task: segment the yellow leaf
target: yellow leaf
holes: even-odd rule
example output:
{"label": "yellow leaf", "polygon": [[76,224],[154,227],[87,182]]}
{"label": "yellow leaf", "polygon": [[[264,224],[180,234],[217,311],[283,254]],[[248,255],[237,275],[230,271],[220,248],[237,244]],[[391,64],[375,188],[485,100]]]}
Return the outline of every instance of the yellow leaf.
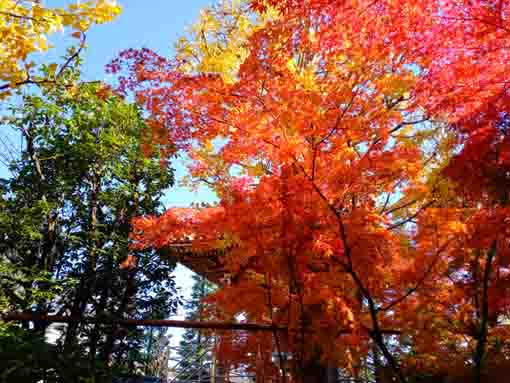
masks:
{"label": "yellow leaf", "polygon": [[[111,21],[120,13],[120,8],[113,0],[106,0],[68,1],[69,5],[66,9],[45,7],[41,1],[29,1],[23,2],[16,0],[0,0],[0,9],[15,10],[18,17],[14,18],[7,13],[0,13],[0,54],[2,58],[0,62],[0,81],[9,84],[9,89],[18,86],[19,82],[26,77],[26,70],[30,69],[25,63],[31,54],[38,52],[44,52],[52,48],[49,38],[54,33],[68,27],[81,31],[86,31],[91,25]],[[48,66],[50,74],[54,74],[57,68],[57,64],[52,64]],[[80,32],[76,31],[71,35],[76,38],[81,38]],[[3,91],[2,98],[6,97],[7,93]],[[30,18],[31,22],[27,22],[25,17]]]}
{"label": "yellow leaf", "polygon": [[53,76],[55,73],[58,66],[56,63],[53,63],[48,66],[48,69],[50,76]]}

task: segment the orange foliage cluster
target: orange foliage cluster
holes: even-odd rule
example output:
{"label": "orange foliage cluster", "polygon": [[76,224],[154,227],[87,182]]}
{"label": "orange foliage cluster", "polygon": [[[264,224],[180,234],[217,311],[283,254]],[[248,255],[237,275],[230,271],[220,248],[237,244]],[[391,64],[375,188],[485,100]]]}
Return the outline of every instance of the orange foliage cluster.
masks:
{"label": "orange foliage cluster", "polygon": [[[226,271],[241,277],[209,298],[224,316],[243,314],[248,321],[274,322],[290,328],[284,344],[300,362],[321,357],[354,372],[373,347],[377,347],[399,380],[404,380],[404,370],[443,371],[470,364],[479,378],[487,360],[504,360],[507,354],[510,275],[509,241],[510,217],[508,207],[510,142],[507,79],[510,68],[509,1],[454,0],[252,0],[251,9],[256,15],[271,11],[277,15],[251,35],[246,44],[249,54],[241,63],[234,81],[225,82],[219,73],[182,73],[177,62],[170,62],[149,51],[130,51],[112,65],[114,72],[126,65],[132,75],[121,79],[121,90],[133,89],[169,142],[187,151],[192,160],[190,175],[213,186],[222,201],[217,208],[192,210],[170,209],[160,217],[144,217],[134,221],[136,246],[162,247],[187,238],[208,246],[232,248],[224,259]],[[269,341],[259,342],[255,338],[239,340],[230,355],[232,361],[249,360],[261,346],[275,348]],[[387,329],[399,334],[388,340]]]}

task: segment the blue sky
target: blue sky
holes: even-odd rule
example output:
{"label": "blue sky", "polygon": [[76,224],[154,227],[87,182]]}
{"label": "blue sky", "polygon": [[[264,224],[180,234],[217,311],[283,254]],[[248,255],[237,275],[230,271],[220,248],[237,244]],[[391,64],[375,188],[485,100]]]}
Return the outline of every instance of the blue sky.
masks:
{"label": "blue sky", "polygon": [[117,0],[123,7],[123,12],[114,22],[107,24],[93,27],[87,34],[87,39],[90,49],[87,55],[87,64],[84,69],[87,76],[96,78],[104,76],[104,66],[123,49],[147,47],[152,49],[163,55],[171,55],[173,45],[186,28],[197,18],[200,9],[211,4],[213,0]]}

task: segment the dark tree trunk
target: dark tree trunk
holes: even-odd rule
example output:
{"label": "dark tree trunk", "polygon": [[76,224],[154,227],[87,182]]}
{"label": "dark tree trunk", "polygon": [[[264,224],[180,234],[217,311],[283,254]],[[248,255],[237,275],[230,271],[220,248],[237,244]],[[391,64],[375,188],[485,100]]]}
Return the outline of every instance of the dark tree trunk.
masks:
{"label": "dark tree trunk", "polygon": [[[124,291],[123,297],[118,308],[114,314],[115,318],[122,318],[126,312],[129,304],[132,300],[136,293],[136,287],[135,274],[133,271],[129,271],[126,280],[126,287]],[[116,339],[117,331],[117,326],[113,325],[111,330],[108,334],[106,338],[105,346],[103,352],[103,358],[106,363],[110,361],[112,356],[114,344]]]}
{"label": "dark tree trunk", "polygon": [[305,363],[302,369],[301,383],[332,383],[334,382],[332,374],[331,367],[325,366],[317,359],[314,359]]}
{"label": "dark tree trunk", "polygon": [[[100,189],[101,179],[94,173],[91,178],[91,188],[89,196],[90,207],[89,218],[89,231],[91,235],[87,258],[87,264],[85,272],[81,276],[80,281],[71,310],[71,316],[80,318],[83,316],[95,284],[95,274],[97,263],[97,252],[99,248],[99,236],[97,231],[99,206],[98,201],[98,196]],[[64,346],[64,352],[68,355],[73,353],[73,349],[76,343],[78,332],[79,322],[68,324]]]}

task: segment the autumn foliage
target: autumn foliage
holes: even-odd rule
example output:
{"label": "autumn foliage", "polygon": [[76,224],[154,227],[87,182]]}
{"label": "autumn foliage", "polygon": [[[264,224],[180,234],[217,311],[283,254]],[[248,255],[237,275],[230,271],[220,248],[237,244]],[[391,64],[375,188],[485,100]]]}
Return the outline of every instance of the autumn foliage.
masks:
{"label": "autumn foliage", "polygon": [[46,7],[42,1],[26,1],[0,0],[0,99],[7,97],[13,89],[25,84],[43,84],[49,82],[53,82],[66,65],[64,62],[60,67],[57,63],[47,63],[49,70],[47,78],[42,77],[34,70],[36,64],[32,55],[35,53],[46,52],[52,47],[49,37],[57,31],[71,30],[74,38],[83,39],[83,33],[87,31],[92,24],[100,24],[112,21],[120,13],[121,8],[115,1],[99,0],[70,2],[67,8],[61,7]]}
{"label": "autumn foliage", "polygon": [[217,309],[210,315],[232,317],[242,313],[246,320],[279,324],[289,328],[285,335],[275,334],[274,343],[256,334],[226,343],[224,356],[232,363],[253,362],[250,358],[263,346],[268,353],[278,349],[292,352],[295,372],[281,379],[302,379],[318,360],[344,368],[357,378],[368,357],[380,359],[401,382],[419,374],[472,375],[477,382],[508,355],[509,222],[508,197],[510,149],[507,76],[510,72],[508,19],[510,5],[508,1],[306,0],[254,0],[248,3],[226,2],[204,12],[188,38],[181,41],[176,59],[165,59],[148,50],[127,50],[109,68],[120,73],[120,92],[132,91],[149,112],[153,138],[171,143],[191,156],[190,179],[211,185],[222,201],[216,208],[197,210],[169,210],[161,216],[137,218],[133,236],[137,247],[164,247],[183,238],[192,239],[198,247],[230,248],[222,262],[233,281],[208,298]]}

